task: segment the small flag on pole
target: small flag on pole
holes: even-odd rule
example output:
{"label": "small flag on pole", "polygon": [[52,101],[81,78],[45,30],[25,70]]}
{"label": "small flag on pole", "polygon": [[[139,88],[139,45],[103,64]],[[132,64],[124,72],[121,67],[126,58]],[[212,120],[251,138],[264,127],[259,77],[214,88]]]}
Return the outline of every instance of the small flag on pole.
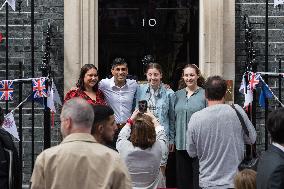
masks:
{"label": "small flag on pole", "polygon": [[19,141],[20,140],[19,137],[17,129],[15,122],[14,117],[12,113],[8,113],[5,117],[3,125],[3,128],[13,136]]}
{"label": "small flag on pole", "polygon": [[56,111],[54,103],[55,101],[58,104],[62,105],[62,102],[61,102],[59,94],[56,87],[55,83],[52,80],[52,84],[50,88],[49,89],[49,95],[47,99],[47,107],[49,107],[51,111],[55,112],[56,114]]}
{"label": "small flag on pole", "polygon": [[265,99],[268,98],[272,98],[274,97],[273,93],[269,87],[264,81],[262,78],[263,77],[260,77],[261,91],[259,98],[259,102],[260,106],[265,107]]}
{"label": "small flag on pole", "polygon": [[260,84],[259,83],[259,80],[260,74],[256,74],[252,72],[250,77],[249,86],[250,84],[250,89],[253,89],[251,90],[255,89],[256,85]]}
{"label": "small flag on pole", "polygon": [[250,81],[249,83],[247,83],[245,78],[246,76],[244,75],[242,79],[242,81],[241,85],[239,89],[239,92],[243,93],[245,96],[244,108],[245,107],[247,107],[251,102],[252,104],[253,98],[253,90],[251,89],[251,85]]}

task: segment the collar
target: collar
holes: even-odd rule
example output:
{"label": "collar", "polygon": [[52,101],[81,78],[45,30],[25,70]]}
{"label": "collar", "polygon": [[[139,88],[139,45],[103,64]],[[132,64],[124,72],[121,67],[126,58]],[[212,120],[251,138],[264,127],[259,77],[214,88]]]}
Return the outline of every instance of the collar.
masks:
{"label": "collar", "polygon": [[126,78],[126,82],[125,85],[121,87],[118,87],[115,85],[114,78],[113,76],[110,80],[110,87],[113,88],[113,87],[120,88],[125,88],[123,87],[128,86],[128,83]]}
{"label": "collar", "polygon": [[272,142],[274,143],[271,144],[278,148],[282,151],[284,152],[284,147],[281,145],[277,143]]}
{"label": "collar", "polygon": [[[158,88],[156,92],[154,92],[154,94],[157,98],[161,98],[162,94],[162,83],[161,83],[159,88]],[[147,93],[151,93],[151,88],[149,84],[147,84],[148,86],[146,92]]]}
{"label": "collar", "polygon": [[98,143],[97,142],[93,136],[91,134],[87,133],[73,133],[65,137],[63,141],[62,140],[62,144],[70,142],[78,141],[82,141],[94,143]]}
{"label": "collar", "polygon": [[[199,88],[195,90],[191,96],[192,96],[198,93],[201,89],[201,87],[199,87]],[[188,92],[185,87],[184,89],[186,97],[187,96]]]}

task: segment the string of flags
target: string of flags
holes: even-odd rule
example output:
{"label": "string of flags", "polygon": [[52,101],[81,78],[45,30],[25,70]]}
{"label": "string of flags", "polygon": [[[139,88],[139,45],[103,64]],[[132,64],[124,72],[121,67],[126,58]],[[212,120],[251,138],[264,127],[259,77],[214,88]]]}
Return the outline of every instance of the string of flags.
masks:
{"label": "string of flags", "polygon": [[[51,78],[51,86],[50,86],[47,91],[47,87],[46,83],[48,82],[48,78],[46,77],[42,77],[38,78],[21,79],[9,80],[4,80],[0,81],[0,100],[12,100],[13,98],[13,83],[19,81],[24,81],[31,80],[33,85],[33,90],[31,94],[25,99],[16,107],[9,113],[5,115],[5,119],[2,127],[13,136],[18,140],[20,140],[19,137],[16,124],[14,118],[14,111],[27,101],[33,100],[42,104],[45,108],[49,108],[51,110],[52,116],[52,123],[54,126],[54,113],[56,113],[55,103],[56,103],[62,106],[62,102],[61,102],[59,94],[55,85],[55,84]],[[43,102],[43,97],[47,97],[47,100],[46,107]]]}
{"label": "string of flags", "polygon": [[47,78],[45,77],[42,77],[38,78],[21,79],[9,80],[4,80],[0,81],[0,100],[6,100],[4,101],[13,100],[13,94],[14,90],[13,86],[14,82],[32,80],[33,86],[34,98],[37,98],[48,97],[46,85]]}
{"label": "string of flags", "polygon": [[[244,107],[247,107],[253,100],[253,92],[256,87],[257,87],[261,88],[261,92],[259,96],[259,104],[261,107],[265,107],[265,100],[266,98],[270,99],[274,98],[283,108],[284,106],[284,105],[272,91],[268,85],[265,82],[261,76],[261,74],[269,74],[266,72],[258,72],[256,73],[252,72],[247,73],[249,74],[244,74],[242,80],[241,87],[240,85],[239,92],[240,92],[245,95],[245,98]],[[283,77],[284,77],[284,73],[272,73]]]}

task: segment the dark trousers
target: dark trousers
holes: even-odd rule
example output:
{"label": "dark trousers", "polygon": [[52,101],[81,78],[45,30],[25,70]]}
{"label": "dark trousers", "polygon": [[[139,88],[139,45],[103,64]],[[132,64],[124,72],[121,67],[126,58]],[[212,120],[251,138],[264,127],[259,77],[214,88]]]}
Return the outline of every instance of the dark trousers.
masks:
{"label": "dark trousers", "polygon": [[170,152],[168,156],[167,164],[166,169],[166,184],[167,188],[175,188],[177,187],[176,180],[176,156],[175,152]]}
{"label": "dark trousers", "polygon": [[178,189],[199,189],[199,166],[198,159],[189,157],[187,151],[183,150],[177,150],[176,153],[176,171],[177,183]]}

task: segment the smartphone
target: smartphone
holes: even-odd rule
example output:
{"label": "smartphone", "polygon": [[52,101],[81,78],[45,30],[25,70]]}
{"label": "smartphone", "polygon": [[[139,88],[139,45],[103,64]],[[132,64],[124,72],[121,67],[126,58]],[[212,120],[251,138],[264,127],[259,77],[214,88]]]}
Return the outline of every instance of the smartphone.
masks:
{"label": "smartphone", "polygon": [[143,113],[147,112],[148,105],[147,107],[147,101],[146,100],[142,100],[138,102],[138,104],[139,112]]}

